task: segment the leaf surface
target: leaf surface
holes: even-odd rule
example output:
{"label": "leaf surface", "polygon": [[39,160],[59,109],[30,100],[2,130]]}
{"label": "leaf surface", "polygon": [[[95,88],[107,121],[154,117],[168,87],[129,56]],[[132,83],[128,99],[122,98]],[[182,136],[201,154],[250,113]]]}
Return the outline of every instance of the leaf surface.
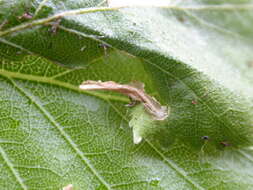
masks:
{"label": "leaf surface", "polygon": [[[75,189],[155,189],[173,190],[188,189],[222,189],[253,189],[252,169],[253,165],[252,139],[253,111],[253,70],[252,37],[253,5],[252,1],[208,1],[171,2],[168,6],[152,8],[144,7],[101,7],[99,1],[0,1],[0,59],[1,63],[0,76],[0,183],[1,189],[59,189],[71,183]],[[163,104],[170,107],[170,115],[166,124],[150,138],[137,145],[133,143],[132,130],[129,126],[130,110],[124,106],[130,101],[125,97],[115,93],[99,92],[84,92],[77,88],[85,80],[115,81],[124,84],[136,81],[145,82],[145,90]],[[33,15],[33,19],[21,18],[26,11]],[[208,140],[204,140],[203,136],[208,136]]]}

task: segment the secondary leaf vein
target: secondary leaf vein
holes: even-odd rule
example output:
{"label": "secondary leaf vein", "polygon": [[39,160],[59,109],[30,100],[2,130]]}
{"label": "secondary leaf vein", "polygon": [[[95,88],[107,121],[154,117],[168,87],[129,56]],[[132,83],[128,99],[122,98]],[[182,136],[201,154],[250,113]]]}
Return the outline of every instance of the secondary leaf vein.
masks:
{"label": "secondary leaf vein", "polygon": [[[46,18],[36,20],[29,22],[24,23],[8,29],[4,31],[0,32],[0,37],[6,35],[16,32],[21,31],[25,29],[34,27],[35,26],[42,25],[66,16],[80,15],[83,14],[93,13],[105,11],[116,11],[125,8],[131,8],[131,6],[120,6],[116,7],[94,7],[78,9],[74,10],[70,10],[59,13]],[[225,10],[229,11],[240,10],[242,11],[247,10],[251,10],[253,9],[253,5],[251,4],[235,5],[231,4],[227,4],[225,5],[208,5],[188,6],[178,6],[174,5],[168,6],[155,6],[157,7],[170,9],[179,10],[220,10],[224,11]],[[138,6],[141,7],[149,7],[147,6]]]}
{"label": "secondary leaf vein", "polygon": [[0,144],[0,153],[2,156],[8,167],[12,173],[16,180],[18,182],[22,189],[27,190],[28,190],[27,186],[24,183],[18,172],[16,170],[14,166],[11,162],[4,150],[1,146]]}
{"label": "secondary leaf vein", "polygon": [[[189,184],[193,185],[196,189],[201,190],[205,190],[205,189],[196,183],[190,178],[187,175],[187,174],[174,163],[168,159],[167,159],[165,155],[156,148],[150,141],[146,140],[147,144],[160,156],[165,163],[166,164],[175,171],[179,174],[179,176],[186,180]],[[112,104],[108,101],[108,102],[118,115],[123,118],[127,123],[128,121],[124,115]]]}
{"label": "secondary leaf vein", "polygon": [[17,84],[10,78],[8,78],[16,89],[18,90],[34,104],[41,112],[51,123],[59,132],[60,134],[71,147],[74,150],[84,163],[98,180],[106,187],[106,189],[110,190],[112,189],[110,186],[97,171],[90,162],[84,155],[83,153],[74,142],[71,138],[63,129],[59,124],[60,123],[56,122],[52,115],[44,108],[37,98],[35,98],[35,97]]}

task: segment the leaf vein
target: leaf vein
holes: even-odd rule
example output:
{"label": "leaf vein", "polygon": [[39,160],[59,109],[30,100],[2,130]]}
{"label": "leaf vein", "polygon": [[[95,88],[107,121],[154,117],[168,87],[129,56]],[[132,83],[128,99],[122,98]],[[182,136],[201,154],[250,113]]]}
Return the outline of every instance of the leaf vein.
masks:
{"label": "leaf vein", "polygon": [[83,91],[78,88],[78,87],[73,85],[69,83],[64,82],[57,80],[52,79],[48,77],[40,76],[36,76],[27,74],[19,73],[8,71],[4,69],[0,69],[0,75],[4,76],[8,78],[12,78],[21,79],[25,80],[38,82],[50,84],[52,85],[56,85],[70,90],[76,91],[80,93],[84,93],[85,94],[90,95],[101,98],[101,99],[106,100],[111,99],[109,100],[124,102],[124,103],[128,103],[129,101],[127,98],[118,96],[116,95],[108,95],[104,93],[99,92]]}
{"label": "leaf vein", "polygon": [[[21,24],[0,32],[0,36],[2,36],[6,35],[36,26],[45,24],[57,19],[67,16],[80,15],[84,14],[100,12],[109,11],[116,11],[125,8],[131,8],[131,6],[120,6],[116,7],[93,7],[78,9],[65,11],[51,16],[46,18],[39,19]],[[178,10],[220,10],[224,11],[225,10],[229,11],[234,10],[251,10],[253,9],[253,5],[251,4],[236,5],[236,6],[232,4],[228,4],[224,5],[220,5],[192,6],[177,6],[173,5],[163,6],[156,6],[155,7],[162,8]],[[139,6],[140,7],[153,7],[155,6]]]}
{"label": "leaf vein", "polygon": [[40,11],[47,2],[48,1],[50,0],[44,0],[42,1],[41,1],[39,5],[34,14],[34,17],[36,17]]}
{"label": "leaf vein", "polygon": [[253,163],[253,158],[249,156],[246,152],[242,150],[238,150],[238,154],[239,153],[245,158],[251,162]]}
{"label": "leaf vein", "polygon": [[0,146],[0,153],[2,156],[2,157],[6,163],[8,167],[12,173],[16,180],[22,188],[22,189],[27,190],[28,190],[27,186],[24,183],[18,172],[16,170],[14,166],[11,162],[1,145]]}
{"label": "leaf vein", "polygon": [[60,134],[70,146],[77,154],[81,159],[84,163],[98,180],[106,187],[106,189],[110,190],[112,189],[110,186],[97,171],[90,162],[90,160],[86,158],[84,154],[83,153],[74,142],[70,137],[63,129],[59,124],[60,123],[56,122],[52,115],[42,106],[38,99],[34,99],[36,98],[28,92],[24,91],[26,90],[16,84],[10,77],[9,79],[15,88],[21,92],[24,96],[31,100],[31,101],[51,123],[58,131]]}
{"label": "leaf vein", "polygon": [[189,183],[195,187],[196,189],[201,190],[205,190],[205,188],[204,188],[191,179],[184,170],[180,168],[172,161],[166,158],[164,154],[157,149],[150,141],[146,140],[147,143],[165,162],[169,166],[173,169],[182,177]]}
{"label": "leaf vein", "polygon": [[189,16],[191,17],[201,24],[207,27],[208,28],[218,31],[225,34],[231,35],[232,37],[241,38],[239,39],[243,39],[245,38],[240,35],[234,32],[233,32],[221,27],[214,24],[209,23],[199,17],[196,16],[192,14],[188,11],[185,10],[184,12]]}
{"label": "leaf vein", "polygon": [[[202,98],[198,96],[194,90],[187,85],[184,81],[179,79],[179,78],[175,76],[171,73],[170,72],[165,70],[158,66],[159,65],[154,64],[146,59],[143,59],[143,60],[159,69],[161,71],[172,77],[176,80],[183,84],[186,87],[197,97],[198,101],[206,106],[209,111],[214,117],[217,121],[221,122],[225,127],[229,128],[225,122],[222,122],[222,120],[217,113],[215,113],[211,107],[203,100],[202,99]],[[234,134],[235,136],[237,135],[235,134]],[[233,132],[235,131],[230,131]]]}
{"label": "leaf vein", "polygon": [[[184,170],[180,169],[177,165],[168,159],[167,159],[165,155],[156,148],[151,142],[146,139],[145,140],[150,147],[158,154],[167,165],[178,173],[180,177],[181,177],[186,180],[189,184],[193,185],[196,189],[201,190],[205,190],[205,189],[196,183],[190,178],[187,175]],[[124,115],[122,115],[120,111],[112,104],[111,104],[108,99],[108,102],[118,115],[122,117],[127,123],[128,121]]]}

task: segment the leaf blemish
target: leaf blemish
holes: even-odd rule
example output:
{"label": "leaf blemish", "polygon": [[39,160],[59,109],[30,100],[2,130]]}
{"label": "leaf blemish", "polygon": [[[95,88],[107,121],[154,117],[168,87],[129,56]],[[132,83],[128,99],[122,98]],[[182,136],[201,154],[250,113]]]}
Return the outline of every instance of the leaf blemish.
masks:
{"label": "leaf blemish", "polygon": [[79,87],[80,89],[85,90],[103,90],[119,92],[120,93],[128,96],[134,101],[141,102],[144,106],[147,112],[151,114],[153,116],[154,120],[165,120],[168,116],[168,110],[166,106],[162,106],[155,98],[150,96],[145,92],[143,83],[137,82],[130,84],[121,84],[111,81],[102,82],[100,81],[95,81],[87,80],[89,81],[84,81]]}
{"label": "leaf blemish", "polygon": [[204,136],[203,135],[202,140],[209,140],[209,136]]}
{"label": "leaf blemish", "polygon": [[251,68],[253,67],[253,61],[249,61],[247,64],[248,67]]}
{"label": "leaf blemish", "polygon": [[231,144],[225,141],[223,141],[219,143],[225,147],[231,146]]}
{"label": "leaf blemish", "polygon": [[191,103],[195,105],[197,104],[197,101],[196,100],[192,100],[192,102]]}
{"label": "leaf blemish", "polygon": [[177,21],[181,21],[179,22],[183,23],[185,22],[185,18],[181,16],[180,16],[176,18],[179,20]]}

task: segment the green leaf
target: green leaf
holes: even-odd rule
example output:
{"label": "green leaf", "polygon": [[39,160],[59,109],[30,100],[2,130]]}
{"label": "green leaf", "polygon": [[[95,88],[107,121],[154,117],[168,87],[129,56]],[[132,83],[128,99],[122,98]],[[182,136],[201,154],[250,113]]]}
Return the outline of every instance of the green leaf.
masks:
{"label": "green leaf", "polygon": [[[143,105],[144,104],[138,104],[140,105],[136,105],[131,111],[131,119],[129,122],[129,126],[132,128],[133,132],[133,140],[135,144],[137,144],[141,142],[142,138],[149,138],[154,134],[159,134],[158,139],[160,135],[163,128],[167,131],[167,127],[162,125],[166,125],[166,121],[157,120],[149,113],[147,111]],[[166,141],[168,137],[169,136],[166,136]]]}
{"label": "green leaf", "polygon": [[[220,1],[197,0],[171,4],[164,7],[149,8],[139,7],[104,7],[96,6],[101,2],[84,0],[72,1],[34,1],[22,0],[13,1],[1,0],[0,5],[0,63],[0,189],[59,189],[69,184],[73,184],[75,190],[82,189],[142,189],[167,190],[196,189],[200,190],[209,189],[244,190],[253,188],[253,177],[252,173],[253,163],[252,138],[253,116],[253,53],[252,29],[253,13],[253,2],[244,0]],[[125,97],[115,93],[82,91],[77,87],[85,80],[115,81],[124,84],[134,81],[145,82],[145,89],[149,95],[154,96],[163,105],[170,106],[170,115],[164,124],[156,124],[160,129],[148,136],[140,144],[134,145],[132,131],[129,125],[131,109],[124,106],[130,101]],[[30,19],[25,18],[24,13],[34,16]],[[137,117],[136,112],[131,117]]]}

